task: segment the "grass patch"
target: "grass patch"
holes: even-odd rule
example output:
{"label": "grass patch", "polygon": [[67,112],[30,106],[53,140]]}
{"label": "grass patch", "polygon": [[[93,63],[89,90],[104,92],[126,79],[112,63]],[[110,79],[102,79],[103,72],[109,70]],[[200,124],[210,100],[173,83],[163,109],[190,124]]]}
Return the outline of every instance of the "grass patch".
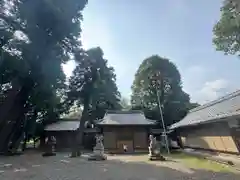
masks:
{"label": "grass patch", "polygon": [[169,155],[167,154],[164,155],[164,156],[180,162],[187,166],[188,167],[194,169],[203,169],[218,172],[237,172],[235,169],[229,166],[225,165],[212,161],[199,157],[192,156],[184,153],[173,153]]}
{"label": "grass patch", "polygon": [[27,145],[31,145],[34,144],[34,141],[32,140],[26,142]]}

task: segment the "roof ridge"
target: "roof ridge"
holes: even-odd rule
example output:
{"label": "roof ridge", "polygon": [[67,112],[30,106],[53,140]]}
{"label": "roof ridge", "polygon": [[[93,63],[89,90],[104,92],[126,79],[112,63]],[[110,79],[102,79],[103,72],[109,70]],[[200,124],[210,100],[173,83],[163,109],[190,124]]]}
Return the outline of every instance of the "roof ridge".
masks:
{"label": "roof ridge", "polygon": [[144,113],[140,110],[129,110],[125,111],[121,110],[108,110],[107,109],[106,114],[142,114]]}
{"label": "roof ridge", "polygon": [[188,112],[191,113],[207,108],[214,105],[230,99],[232,98],[240,95],[240,89],[238,90],[237,90],[233,92],[221,97],[216,99],[216,100],[211,101],[207,103],[193,109]]}

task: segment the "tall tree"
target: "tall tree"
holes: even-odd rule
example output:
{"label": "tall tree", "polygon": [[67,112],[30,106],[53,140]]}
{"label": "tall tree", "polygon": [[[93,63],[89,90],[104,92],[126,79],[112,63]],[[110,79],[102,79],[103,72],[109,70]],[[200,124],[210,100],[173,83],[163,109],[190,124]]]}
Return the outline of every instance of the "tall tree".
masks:
{"label": "tall tree", "polygon": [[237,0],[224,0],[223,5],[221,9],[221,16],[220,20],[216,23],[213,29],[214,35],[213,41],[216,46],[216,50],[222,51],[227,54],[235,54],[239,56],[240,54],[240,2]]}
{"label": "tall tree", "polygon": [[156,120],[160,120],[159,104],[163,111],[164,120],[166,121],[166,125],[169,125],[180,120],[187,112],[187,107],[189,103],[189,95],[182,90],[180,73],[175,65],[166,58],[162,58],[157,55],[153,55],[143,61],[136,73],[134,81],[132,87],[132,96],[131,101],[133,109],[143,109],[148,117]]}
{"label": "tall tree", "polygon": [[191,103],[189,104],[187,109],[190,110],[195,108],[201,105],[197,103]]}
{"label": "tall tree", "polygon": [[[81,30],[80,25],[82,17],[81,13],[88,0],[71,0],[67,1],[61,0],[39,0],[31,1],[21,0],[17,1],[13,0],[3,0],[1,3],[0,21],[3,31],[0,32],[4,43],[1,46],[1,51],[4,51],[4,58],[2,58],[1,75],[4,75],[4,84],[9,83],[11,88],[0,108],[1,119],[0,120],[0,127],[5,127],[0,130],[1,141],[0,144],[0,151],[5,151],[8,146],[9,142],[14,142],[18,140],[14,137],[20,137],[23,131],[22,130],[25,123],[25,115],[36,106],[36,98],[37,102],[41,101],[41,98],[36,97],[39,92],[44,96],[47,94],[48,99],[43,98],[41,102],[48,101],[48,111],[54,112],[55,107],[49,107],[55,103],[52,103],[55,95],[60,93],[64,85],[65,76],[60,65],[70,59],[70,55],[76,52],[80,48],[81,44],[79,38]],[[34,111],[40,110],[36,107]],[[46,104],[46,103],[37,103],[40,104]],[[10,121],[12,123],[6,123]]]}
{"label": "tall tree", "polygon": [[90,119],[95,119],[102,118],[107,108],[108,109],[119,109],[120,107],[119,102],[120,94],[118,91],[116,84],[116,76],[113,68],[107,65],[107,60],[103,58],[103,51],[98,47],[87,50],[84,58],[79,61],[77,66],[73,72],[73,74],[70,79],[68,96],[68,100],[70,104],[76,103],[79,107],[82,106],[83,108],[82,116],[81,117],[79,130],[77,136],[78,147],[74,147],[72,155],[74,156],[79,155],[81,149],[82,143],[82,138],[84,127],[85,122]]}
{"label": "tall tree", "polygon": [[131,108],[131,107],[130,103],[128,99],[124,97],[122,97],[120,103],[122,110],[130,110]]}

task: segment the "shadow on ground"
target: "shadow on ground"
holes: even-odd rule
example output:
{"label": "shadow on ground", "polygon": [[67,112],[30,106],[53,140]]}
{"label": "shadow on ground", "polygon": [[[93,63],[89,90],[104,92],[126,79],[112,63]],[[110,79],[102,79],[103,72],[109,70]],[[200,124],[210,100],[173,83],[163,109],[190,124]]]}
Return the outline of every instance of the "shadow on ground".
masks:
{"label": "shadow on ground", "polygon": [[54,157],[48,157],[44,158],[39,154],[33,154],[27,155],[28,154],[17,157],[0,157],[0,179],[3,180],[50,180],[74,180],[78,179],[85,180],[93,180],[97,179],[106,180],[126,180],[124,179],[133,180],[162,180],[171,179],[176,180],[180,179],[213,180],[238,180],[240,176],[238,174],[228,173],[213,172],[202,170],[180,169],[174,168],[172,164],[168,165],[163,165],[163,163],[159,165],[142,162],[127,161],[122,159],[120,156],[109,156],[108,161],[87,161],[86,157],[78,158],[69,158],[64,154],[59,154]]}

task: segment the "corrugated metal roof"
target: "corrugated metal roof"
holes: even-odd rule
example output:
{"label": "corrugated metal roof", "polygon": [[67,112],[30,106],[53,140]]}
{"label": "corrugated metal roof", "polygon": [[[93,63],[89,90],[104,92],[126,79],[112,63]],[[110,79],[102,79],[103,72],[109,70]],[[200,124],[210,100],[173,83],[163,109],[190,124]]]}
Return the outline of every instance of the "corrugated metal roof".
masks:
{"label": "corrugated metal roof", "polygon": [[80,122],[81,121],[58,121],[58,122],[48,125],[45,127],[45,131],[74,131],[78,129]]}
{"label": "corrugated metal roof", "polygon": [[172,129],[185,126],[186,126],[212,122],[213,120],[220,119],[240,114],[240,90],[239,90],[235,92],[227,95],[214,101],[210,102],[206,104],[193,109],[180,121],[174,124],[169,128]]}
{"label": "corrugated metal roof", "polygon": [[147,119],[141,111],[107,111],[103,119],[96,123],[99,125],[148,125],[155,124],[155,121],[154,121]]}

